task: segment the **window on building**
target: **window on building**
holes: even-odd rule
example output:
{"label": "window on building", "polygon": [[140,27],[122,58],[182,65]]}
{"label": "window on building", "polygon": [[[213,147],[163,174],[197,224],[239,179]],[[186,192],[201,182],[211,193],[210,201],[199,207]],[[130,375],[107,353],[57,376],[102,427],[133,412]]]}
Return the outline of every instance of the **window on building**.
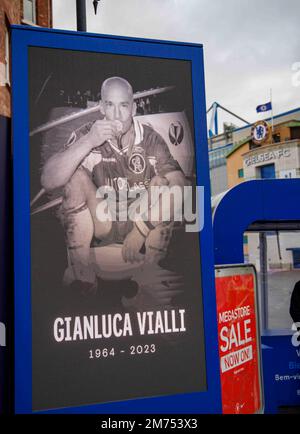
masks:
{"label": "window on building", "polygon": [[280,136],[280,134],[274,134],[273,137],[273,142],[275,143],[279,143],[281,141]]}
{"label": "window on building", "polygon": [[272,179],[276,178],[275,168],[275,164],[267,164],[269,165],[260,166],[259,168],[260,174],[260,178],[263,179]]}
{"label": "window on building", "polygon": [[25,20],[29,22],[36,23],[36,0],[23,0],[23,10],[24,20]]}
{"label": "window on building", "polygon": [[291,129],[291,138],[292,140],[299,139],[300,139],[300,127],[294,127],[292,128]]}
{"label": "window on building", "polygon": [[238,169],[238,176],[239,178],[243,178],[244,176],[244,169]]}

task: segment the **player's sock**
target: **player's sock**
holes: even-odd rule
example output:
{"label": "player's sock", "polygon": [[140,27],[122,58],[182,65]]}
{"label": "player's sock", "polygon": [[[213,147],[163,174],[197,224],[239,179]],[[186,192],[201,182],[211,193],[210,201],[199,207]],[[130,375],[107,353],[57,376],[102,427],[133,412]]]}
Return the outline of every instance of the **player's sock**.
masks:
{"label": "player's sock", "polygon": [[96,284],[96,274],[90,260],[90,245],[94,231],[93,221],[89,210],[85,202],[74,208],[69,210],[65,210],[64,215],[64,222],[66,241],[68,252],[69,267],[66,271],[64,278],[65,283],[69,284],[73,281],[80,281],[94,285]]}

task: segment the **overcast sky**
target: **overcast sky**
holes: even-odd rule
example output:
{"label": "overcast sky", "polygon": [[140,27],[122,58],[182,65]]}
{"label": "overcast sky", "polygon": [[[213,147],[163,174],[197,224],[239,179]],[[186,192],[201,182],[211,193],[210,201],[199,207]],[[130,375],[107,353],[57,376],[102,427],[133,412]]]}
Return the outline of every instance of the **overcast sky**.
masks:
{"label": "overcast sky", "polygon": [[[300,0],[142,0],[101,0],[98,5],[98,14],[94,15],[92,0],[86,0],[87,8],[87,28],[89,32],[117,35],[203,43],[204,46],[207,108],[214,100],[251,122],[257,120],[261,115],[256,114],[256,105],[269,102],[272,87],[274,115],[300,106],[300,87],[293,86],[292,78],[293,74],[292,65],[300,60]],[[53,0],[53,20],[55,28],[76,30],[76,0]],[[228,116],[221,116],[220,121],[233,121],[238,125],[244,125]]]}

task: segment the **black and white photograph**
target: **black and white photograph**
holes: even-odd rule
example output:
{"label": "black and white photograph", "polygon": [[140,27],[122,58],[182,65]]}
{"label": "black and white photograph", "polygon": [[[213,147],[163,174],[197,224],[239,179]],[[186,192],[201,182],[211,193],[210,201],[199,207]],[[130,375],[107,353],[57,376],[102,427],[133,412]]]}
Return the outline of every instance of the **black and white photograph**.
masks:
{"label": "black and white photograph", "polygon": [[197,221],[196,184],[196,156],[193,117],[193,100],[191,62],[182,60],[36,47],[30,47],[28,51],[29,76],[31,235],[32,366],[32,399],[34,411],[152,397],[206,391],[206,375],[199,231],[186,228],[192,224],[191,212]]}

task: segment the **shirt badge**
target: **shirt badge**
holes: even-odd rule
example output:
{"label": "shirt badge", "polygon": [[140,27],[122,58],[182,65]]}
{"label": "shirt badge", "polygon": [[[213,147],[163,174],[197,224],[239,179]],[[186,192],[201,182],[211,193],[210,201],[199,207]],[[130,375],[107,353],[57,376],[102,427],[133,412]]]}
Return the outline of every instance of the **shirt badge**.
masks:
{"label": "shirt badge", "polygon": [[129,157],[128,164],[129,168],[132,172],[136,174],[140,174],[144,172],[146,167],[146,164],[144,156],[142,154],[135,152]]}

